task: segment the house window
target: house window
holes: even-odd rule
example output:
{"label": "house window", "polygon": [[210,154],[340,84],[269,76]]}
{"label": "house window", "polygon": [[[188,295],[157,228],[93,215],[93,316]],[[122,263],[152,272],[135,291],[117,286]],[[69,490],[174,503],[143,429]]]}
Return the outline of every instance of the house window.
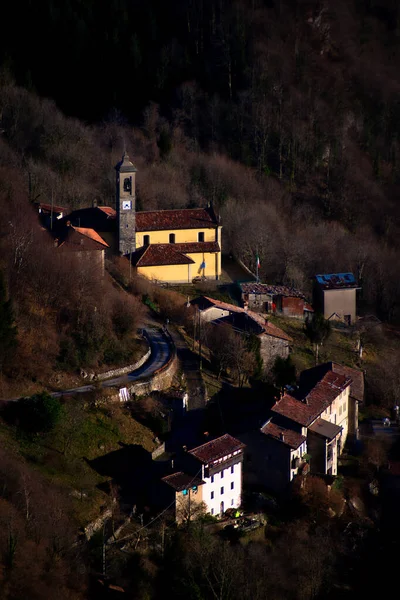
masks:
{"label": "house window", "polygon": [[212,475],[211,478],[211,483],[214,483],[214,475]]}
{"label": "house window", "polygon": [[174,233],[170,233],[169,236],[169,243],[175,243],[175,235]]}
{"label": "house window", "polygon": [[224,493],[224,487],[221,487],[221,488],[220,492],[222,496]]}
{"label": "house window", "polygon": [[231,468],[231,472],[233,475],[234,471],[234,465],[232,465]]}
{"label": "house window", "polygon": [[212,491],[210,496],[212,501],[213,498],[214,500],[214,492]]}
{"label": "house window", "polygon": [[211,508],[211,515],[214,515],[214,510],[215,509]]}
{"label": "house window", "polygon": [[222,470],[221,473],[220,478],[221,476],[221,480],[224,476],[224,470]]}
{"label": "house window", "polygon": [[342,413],[342,406],[340,406],[339,409],[339,417]]}
{"label": "house window", "polygon": [[346,401],[343,405],[343,413],[346,412],[346,407],[347,409],[346,403]]}
{"label": "house window", "polygon": [[231,502],[231,506],[235,505],[234,504],[234,500],[232,498]]}
{"label": "house window", "polygon": [[204,242],[204,232],[198,232],[198,242]]}
{"label": "house window", "polygon": [[234,482],[231,482],[231,490],[235,489],[234,488]]}
{"label": "house window", "polygon": [[150,244],[150,236],[148,235],[144,235],[143,238],[143,245],[146,246]]}

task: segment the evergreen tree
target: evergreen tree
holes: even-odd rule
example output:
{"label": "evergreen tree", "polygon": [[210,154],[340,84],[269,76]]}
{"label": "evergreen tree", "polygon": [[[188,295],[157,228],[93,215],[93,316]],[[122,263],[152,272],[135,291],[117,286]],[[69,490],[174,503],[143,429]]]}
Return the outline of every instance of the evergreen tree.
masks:
{"label": "evergreen tree", "polygon": [[8,364],[9,364],[14,355],[17,343],[16,334],[17,336],[17,330],[15,325],[14,316],[11,300],[7,298],[7,293],[3,274],[0,271],[0,371]]}

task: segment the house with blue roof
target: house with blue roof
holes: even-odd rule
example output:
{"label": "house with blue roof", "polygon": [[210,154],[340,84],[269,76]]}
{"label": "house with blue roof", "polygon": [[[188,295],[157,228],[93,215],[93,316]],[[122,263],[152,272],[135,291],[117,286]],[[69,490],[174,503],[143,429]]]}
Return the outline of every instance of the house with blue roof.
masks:
{"label": "house with blue roof", "polygon": [[322,313],[327,320],[339,320],[349,325],[353,324],[356,319],[356,298],[357,290],[361,289],[352,273],[337,273],[333,274],[319,274],[315,276],[314,285],[314,309]]}

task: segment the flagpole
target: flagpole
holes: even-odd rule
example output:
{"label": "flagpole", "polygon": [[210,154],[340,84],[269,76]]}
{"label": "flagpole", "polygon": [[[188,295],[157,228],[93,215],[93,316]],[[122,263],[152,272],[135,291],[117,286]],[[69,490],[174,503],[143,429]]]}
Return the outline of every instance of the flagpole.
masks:
{"label": "flagpole", "polygon": [[259,280],[259,258],[258,251],[257,249],[256,260],[256,281],[258,284]]}

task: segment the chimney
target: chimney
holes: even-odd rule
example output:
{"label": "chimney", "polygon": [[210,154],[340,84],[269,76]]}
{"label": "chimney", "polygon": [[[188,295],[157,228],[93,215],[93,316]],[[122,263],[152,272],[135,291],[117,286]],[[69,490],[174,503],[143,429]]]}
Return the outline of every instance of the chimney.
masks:
{"label": "chimney", "polygon": [[284,441],[285,437],[284,438],[284,433],[282,432],[281,431],[279,436],[281,441]]}
{"label": "chimney", "polygon": [[97,199],[93,199],[92,203],[92,207],[95,208],[99,207],[98,206],[98,201]]}
{"label": "chimney", "polygon": [[71,222],[69,219],[66,223],[67,228],[68,227],[71,227]]}
{"label": "chimney", "polygon": [[60,239],[56,238],[54,240],[54,247],[58,247],[59,240]]}
{"label": "chimney", "polygon": [[174,459],[171,459],[171,469],[173,472],[174,468]]}

